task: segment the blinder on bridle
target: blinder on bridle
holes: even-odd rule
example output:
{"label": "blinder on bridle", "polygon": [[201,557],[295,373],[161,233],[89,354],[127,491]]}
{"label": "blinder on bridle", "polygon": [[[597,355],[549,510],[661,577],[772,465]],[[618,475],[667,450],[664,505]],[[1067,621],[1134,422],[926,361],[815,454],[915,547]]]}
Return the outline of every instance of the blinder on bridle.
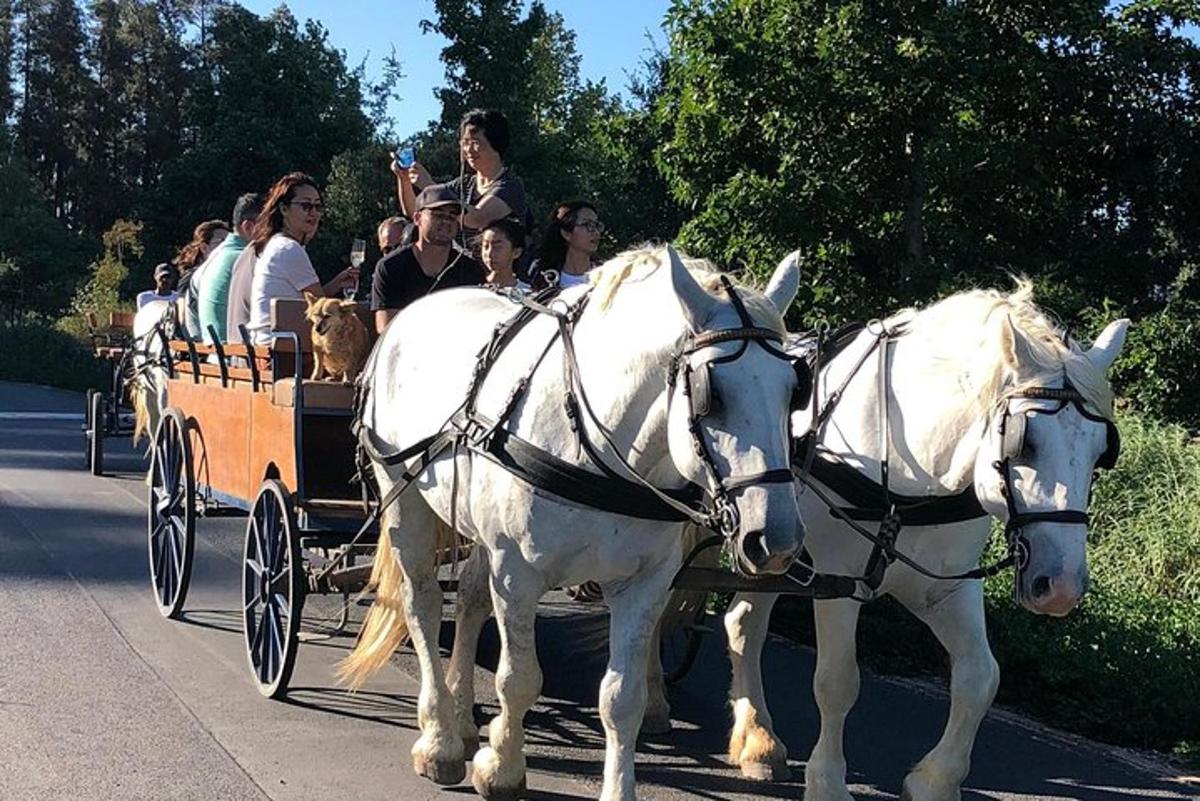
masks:
{"label": "blinder on bridle", "polygon": [[1008,515],[1005,531],[1010,556],[1020,574],[1029,559],[1030,545],[1020,530],[1026,525],[1038,522],[1054,522],[1087,526],[1091,517],[1086,510],[1019,511],[1016,506],[1016,495],[1013,484],[1012,463],[1028,455],[1026,438],[1028,418],[1025,412],[1010,412],[1009,401],[1020,398],[1059,402],[1053,409],[1031,410],[1030,414],[1058,414],[1069,404],[1074,405],[1081,415],[1090,420],[1105,423],[1107,432],[1107,447],[1094,464],[1096,470],[1114,468],[1119,455],[1120,447],[1119,433],[1113,421],[1087,410],[1085,398],[1068,383],[1063,388],[1041,387],[1029,387],[1012,394],[1005,403],[1000,419],[998,432],[1001,440],[1000,458],[992,464],[1002,479],[1001,492],[1006,504]]}
{"label": "blinder on bridle", "polygon": [[[811,393],[811,375],[807,363],[781,350],[783,336],[774,330],[756,325],[727,276],[721,276],[721,282],[742,324],[739,328],[706,331],[692,336],[677,351],[668,374],[668,390],[672,391],[677,381],[686,400],[688,425],[694,451],[709,477],[712,506],[709,512],[710,526],[730,541],[741,524],[736,508],[727,493],[755,484],[790,483],[794,480],[790,466],[739,476],[721,476],[704,437],[701,421],[720,409],[721,401],[713,386],[712,371],[714,365],[732,362],[740,358],[754,342],[772,355],[790,363],[797,373],[797,386],[791,402],[792,409],[804,409]],[[739,346],[733,353],[694,363],[692,356],[699,351],[723,342],[737,342]]]}
{"label": "blinder on bridle", "polygon": [[[1105,451],[1097,458],[1096,469],[1111,469],[1115,467],[1120,451],[1120,436],[1115,424],[1109,419],[1088,410],[1082,395],[1072,387],[1068,386],[1062,389],[1031,387],[1011,397],[1044,400],[1052,400],[1060,402],[1055,408],[1046,410],[1031,410],[1029,414],[1057,414],[1069,404],[1074,405],[1081,415],[1087,419],[1105,424],[1107,432],[1107,445]],[[1001,458],[1015,460],[1026,455],[1026,443],[1027,413],[1013,413],[1007,410],[1000,418]]]}

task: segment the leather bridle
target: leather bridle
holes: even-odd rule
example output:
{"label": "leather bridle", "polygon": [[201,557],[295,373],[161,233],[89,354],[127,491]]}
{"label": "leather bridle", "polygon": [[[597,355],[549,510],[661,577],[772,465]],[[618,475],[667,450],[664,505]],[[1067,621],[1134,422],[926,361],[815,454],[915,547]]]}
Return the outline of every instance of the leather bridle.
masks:
{"label": "leather bridle", "polygon": [[1096,462],[1096,470],[1115,467],[1120,447],[1119,434],[1112,420],[1087,410],[1085,397],[1068,383],[1061,388],[1036,386],[1023,388],[1008,395],[1003,402],[1002,412],[999,416],[998,431],[1000,442],[1000,458],[991,464],[1001,476],[1000,493],[1005,502],[1007,513],[1004,530],[1009,556],[1019,576],[1029,562],[1030,546],[1022,531],[1024,527],[1034,523],[1045,522],[1088,526],[1091,515],[1085,510],[1070,509],[1056,510],[1018,510],[1013,475],[1013,461],[1021,456],[1025,447],[1025,412],[1013,413],[1011,406],[1012,400],[1025,399],[1059,401],[1055,409],[1033,409],[1028,413],[1056,415],[1072,404],[1086,419],[1104,423],[1107,427],[1108,447]]}

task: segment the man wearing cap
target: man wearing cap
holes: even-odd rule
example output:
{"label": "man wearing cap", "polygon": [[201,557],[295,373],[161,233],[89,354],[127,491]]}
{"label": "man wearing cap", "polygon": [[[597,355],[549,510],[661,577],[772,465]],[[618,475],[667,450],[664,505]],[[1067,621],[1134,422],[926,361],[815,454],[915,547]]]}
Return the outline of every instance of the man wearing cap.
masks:
{"label": "man wearing cap", "polygon": [[174,291],[177,279],[177,275],[173,266],[169,263],[164,262],[156,266],[153,275],[156,288],[139,293],[136,298],[137,308],[140,309],[148,303],[157,300],[173,302],[178,298],[178,293]]}
{"label": "man wearing cap", "polygon": [[381,334],[394,316],[407,305],[433,291],[450,287],[483,285],[487,273],[479,262],[453,247],[463,207],[459,195],[446,185],[433,185],[423,190],[416,198],[414,220],[417,229],[414,242],[382,259],[376,268],[372,282],[371,307],[375,314],[376,329]]}

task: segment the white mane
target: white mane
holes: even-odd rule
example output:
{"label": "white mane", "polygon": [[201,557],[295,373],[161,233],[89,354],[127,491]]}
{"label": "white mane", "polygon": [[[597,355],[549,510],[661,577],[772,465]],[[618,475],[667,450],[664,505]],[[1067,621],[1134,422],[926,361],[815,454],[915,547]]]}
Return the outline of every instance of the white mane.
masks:
{"label": "white mane", "polygon": [[[618,289],[627,281],[632,282],[641,280],[658,268],[667,264],[667,252],[665,247],[644,245],[623,252],[591,271],[588,278],[596,288],[595,302],[602,311],[609,308]],[[741,283],[728,275],[738,291],[738,295],[756,324],[774,330],[782,336],[786,333],[783,319],[771,301],[759,290]],[[722,273],[708,260],[691,258],[681,253],[681,260],[703,288],[712,295],[721,296],[724,292],[721,282]]]}
{"label": "white mane", "polygon": [[[1104,371],[1093,364],[1074,340],[1066,341],[1065,331],[1033,303],[1032,284],[1020,278],[1014,290],[1007,294],[997,290],[969,290],[952,295],[923,310],[906,309],[888,319],[889,326],[905,322],[909,336],[921,339],[934,364],[943,366],[947,373],[958,373],[962,364],[978,365],[971,391],[977,399],[977,406],[989,409],[1025,387],[1042,385],[1064,376],[1096,412],[1111,418],[1113,411],[1113,393]],[[1023,355],[1028,363],[1016,363]]]}

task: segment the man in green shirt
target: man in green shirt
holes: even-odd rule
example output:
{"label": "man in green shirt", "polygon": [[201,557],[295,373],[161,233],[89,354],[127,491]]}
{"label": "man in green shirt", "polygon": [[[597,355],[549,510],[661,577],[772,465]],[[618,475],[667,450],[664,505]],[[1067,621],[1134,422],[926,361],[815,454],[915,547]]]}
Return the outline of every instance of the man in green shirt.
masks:
{"label": "man in green shirt", "polygon": [[210,326],[214,329],[220,342],[238,341],[237,332],[227,332],[227,309],[233,266],[251,239],[254,225],[261,210],[263,200],[260,194],[244,194],[237,200],[233,213],[234,232],[226,238],[212,255],[213,262],[204,270],[198,294],[199,302],[199,318],[205,342],[211,343]]}

